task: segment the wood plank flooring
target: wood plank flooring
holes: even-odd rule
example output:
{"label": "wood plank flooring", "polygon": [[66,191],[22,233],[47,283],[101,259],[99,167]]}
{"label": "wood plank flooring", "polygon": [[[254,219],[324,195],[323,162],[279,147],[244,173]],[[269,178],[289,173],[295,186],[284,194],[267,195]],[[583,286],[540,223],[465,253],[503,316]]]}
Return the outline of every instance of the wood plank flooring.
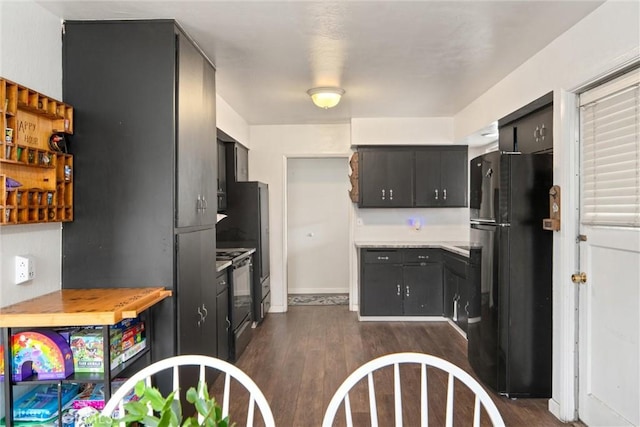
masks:
{"label": "wood plank flooring", "polygon": [[[403,351],[412,351],[428,353],[448,360],[474,375],[467,360],[465,339],[446,322],[358,322],[356,313],[348,311],[347,306],[294,306],[286,313],[270,313],[260,327],[254,329],[253,339],[236,364],[256,382],[270,403],[277,426],[320,426],[327,406],[336,389],[349,374],[365,362],[384,354]],[[579,425],[561,423],[547,409],[547,399],[530,399],[510,400],[490,392],[508,426],[546,426]],[[446,377],[429,377],[430,425],[444,425],[444,409],[445,395],[437,390],[446,387]],[[471,425],[472,397],[467,390],[457,387],[454,425]],[[369,425],[367,395],[362,389],[352,397],[355,426]],[[416,416],[405,415],[405,426],[419,426],[417,404],[411,401],[411,395],[416,396],[417,385],[407,385],[404,411]],[[376,391],[379,402],[392,403],[390,394],[384,391],[385,384],[392,384],[391,372],[376,377]],[[240,397],[233,399],[231,410],[232,420],[239,426],[245,425],[246,409],[242,407]],[[381,425],[393,425],[393,409],[380,411]],[[401,370],[403,381],[419,378],[419,371]],[[339,412],[337,425],[343,425],[343,413]],[[214,390],[222,388],[219,379],[214,385]],[[233,387],[232,392],[239,394]]]}

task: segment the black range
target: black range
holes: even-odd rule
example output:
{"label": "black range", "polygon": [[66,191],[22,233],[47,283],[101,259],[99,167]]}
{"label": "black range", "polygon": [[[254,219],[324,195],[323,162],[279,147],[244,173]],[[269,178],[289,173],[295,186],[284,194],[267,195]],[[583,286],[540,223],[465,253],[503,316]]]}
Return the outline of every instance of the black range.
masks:
{"label": "black range", "polygon": [[227,248],[216,250],[216,261],[231,261],[229,278],[230,282],[230,303],[232,339],[231,354],[232,360],[236,360],[242,352],[250,340],[251,336],[251,326],[253,321],[252,314],[252,282],[253,268],[252,255],[255,251],[255,248]]}

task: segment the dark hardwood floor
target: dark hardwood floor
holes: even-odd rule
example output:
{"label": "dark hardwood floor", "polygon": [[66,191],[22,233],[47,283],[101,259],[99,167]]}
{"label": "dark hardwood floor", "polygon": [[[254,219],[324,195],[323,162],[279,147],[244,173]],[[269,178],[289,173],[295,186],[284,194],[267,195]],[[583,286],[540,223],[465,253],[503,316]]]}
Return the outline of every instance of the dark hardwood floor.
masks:
{"label": "dark hardwood floor", "polygon": [[[466,357],[466,340],[446,322],[358,322],[356,313],[348,311],[347,306],[291,306],[288,313],[273,313],[254,331],[254,337],[236,364],[252,378],[262,390],[270,404],[277,426],[320,426],[327,406],[334,392],[349,374],[362,364],[381,355],[394,352],[409,351],[428,353],[448,360],[473,374]],[[507,426],[550,426],[573,425],[560,423],[547,409],[547,399],[530,399],[510,400],[490,392]],[[406,367],[401,370],[403,381],[403,402],[405,407],[404,426],[419,426],[417,405],[414,401],[418,385],[410,384],[419,380],[419,372]],[[444,409],[446,377],[435,372],[429,375],[430,425],[444,425]],[[457,385],[454,425],[471,425],[473,400],[470,391]],[[390,402],[389,411],[379,410],[380,426],[393,425],[392,395],[385,391],[385,384],[392,384],[392,374],[383,373],[375,378],[379,405]],[[351,398],[355,426],[369,426],[367,393],[359,388]],[[232,403],[231,416],[238,426],[245,425],[245,409],[236,395]],[[338,412],[338,425],[344,425],[344,412]],[[214,390],[222,388],[219,379],[214,385]],[[485,414],[482,425],[488,424]],[[232,392],[242,394],[232,387]]]}

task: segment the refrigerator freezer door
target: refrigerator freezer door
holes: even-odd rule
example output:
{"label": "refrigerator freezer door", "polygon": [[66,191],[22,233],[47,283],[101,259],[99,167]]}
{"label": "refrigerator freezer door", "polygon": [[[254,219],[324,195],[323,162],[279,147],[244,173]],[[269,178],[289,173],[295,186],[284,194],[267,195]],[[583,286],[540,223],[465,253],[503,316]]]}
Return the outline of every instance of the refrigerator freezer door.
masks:
{"label": "refrigerator freezer door", "polygon": [[472,221],[489,222],[496,222],[497,220],[500,185],[500,163],[501,156],[499,152],[493,152],[475,158],[470,161],[470,217]]}

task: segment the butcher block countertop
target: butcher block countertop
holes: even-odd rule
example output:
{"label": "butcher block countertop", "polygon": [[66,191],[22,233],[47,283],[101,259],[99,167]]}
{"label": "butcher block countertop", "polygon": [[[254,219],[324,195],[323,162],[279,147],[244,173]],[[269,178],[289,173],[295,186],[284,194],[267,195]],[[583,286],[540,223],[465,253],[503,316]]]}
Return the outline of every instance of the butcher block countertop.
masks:
{"label": "butcher block countertop", "polygon": [[11,305],[0,309],[0,327],[45,327],[68,326],[113,325],[125,318],[136,318],[140,313],[171,295],[171,291],[156,286],[148,288],[112,288],[90,289],[64,289]]}

